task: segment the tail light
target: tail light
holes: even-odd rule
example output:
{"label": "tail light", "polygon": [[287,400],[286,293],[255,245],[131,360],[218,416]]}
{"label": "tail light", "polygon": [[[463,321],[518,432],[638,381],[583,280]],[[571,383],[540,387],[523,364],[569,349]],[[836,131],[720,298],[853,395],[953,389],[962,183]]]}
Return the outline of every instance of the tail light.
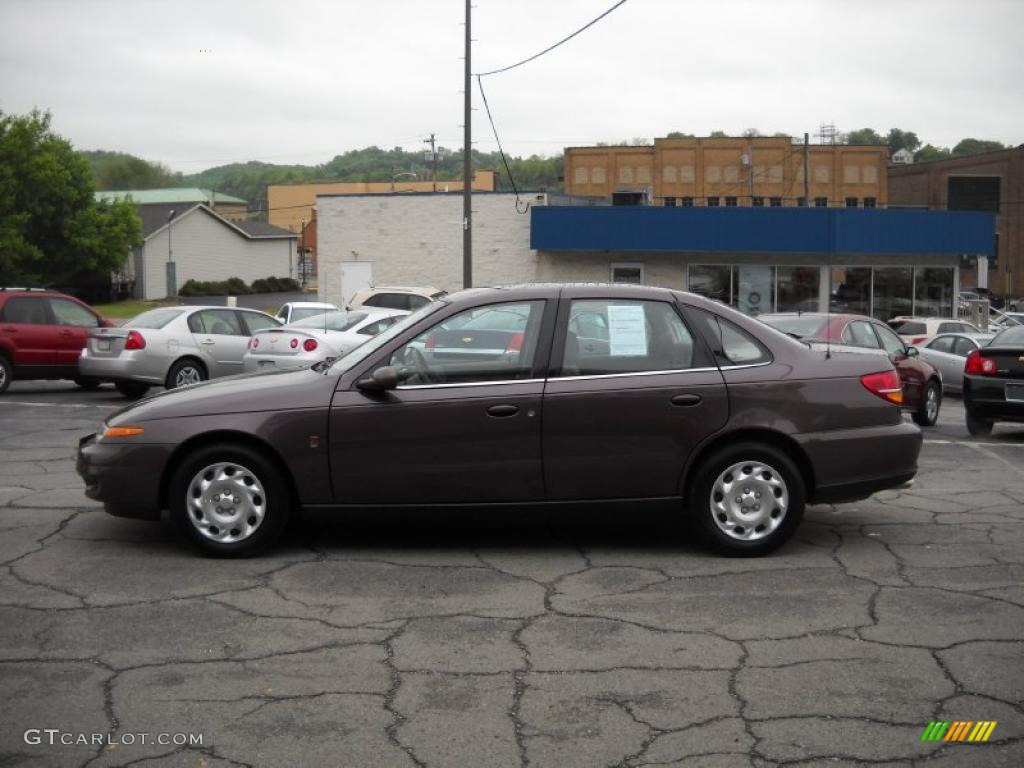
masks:
{"label": "tail light", "polygon": [[917,345],[927,340],[928,336],[922,336],[918,337],[912,338],[911,345]]}
{"label": "tail light", "polygon": [[126,339],[124,347],[125,350],[141,350],[146,348],[146,342],[143,336],[137,331],[131,329]]}
{"label": "tail light", "polygon": [[506,353],[517,353],[521,351],[522,346],[524,339],[524,332],[517,332],[512,335],[505,350]]}
{"label": "tail light", "polygon": [[318,345],[317,341],[314,339],[306,339],[303,343],[303,349],[307,352],[312,352],[316,350]]}
{"label": "tail light", "polygon": [[984,375],[989,376],[995,375],[997,371],[997,366],[996,361],[990,358],[982,357],[980,350],[975,349],[970,352],[966,359],[964,372],[968,374]]}
{"label": "tail light", "polygon": [[901,405],[903,401],[902,385],[899,374],[894,370],[884,372],[868,374],[861,377],[861,384],[873,394],[897,405]]}
{"label": "tail light", "polygon": [[295,350],[298,346],[298,339],[293,337],[290,342],[290,347]]}

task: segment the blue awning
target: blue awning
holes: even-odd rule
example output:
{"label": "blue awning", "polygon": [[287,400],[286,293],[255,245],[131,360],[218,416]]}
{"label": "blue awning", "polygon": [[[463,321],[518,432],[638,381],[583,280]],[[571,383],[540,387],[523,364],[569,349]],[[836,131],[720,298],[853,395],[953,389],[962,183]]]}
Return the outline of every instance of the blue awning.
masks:
{"label": "blue awning", "polygon": [[553,251],[686,252],[910,255],[992,255],[995,243],[995,214],[982,212],[823,208],[606,206],[539,206],[531,208],[531,249]]}

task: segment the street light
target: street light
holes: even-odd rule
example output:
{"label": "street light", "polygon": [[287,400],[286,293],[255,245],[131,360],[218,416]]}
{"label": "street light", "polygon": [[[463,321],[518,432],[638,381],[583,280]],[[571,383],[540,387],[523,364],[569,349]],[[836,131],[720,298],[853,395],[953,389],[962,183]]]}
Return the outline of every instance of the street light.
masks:
{"label": "street light", "polygon": [[176,213],[176,209],[171,209],[168,214],[167,220],[168,236],[168,256],[166,266],[167,297],[172,298],[177,297],[176,275],[175,266],[173,261],[172,238],[172,230],[171,223]]}

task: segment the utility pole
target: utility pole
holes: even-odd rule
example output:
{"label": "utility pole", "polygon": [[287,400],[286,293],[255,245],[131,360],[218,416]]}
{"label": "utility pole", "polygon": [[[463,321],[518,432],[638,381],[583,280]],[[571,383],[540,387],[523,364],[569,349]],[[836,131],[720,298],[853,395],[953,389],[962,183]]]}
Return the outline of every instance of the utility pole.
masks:
{"label": "utility pole", "polygon": [[804,206],[810,206],[809,193],[809,178],[808,174],[809,170],[809,162],[808,158],[809,150],[809,134],[805,131],[804,136],[803,167]]}
{"label": "utility pole", "polygon": [[431,133],[429,138],[424,140],[425,143],[430,145],[430,158],[432,162],[432,191],[437,192],[437,170],[438,154],[435,145],[435,134]]}
{"label": "utility pole", "polygon": [[472,287],[472,163],[471,148],[472,144],[471,117],[471,0],[465,0],[465,44],[464,67],[464,129],[463,196],[463,288]]}

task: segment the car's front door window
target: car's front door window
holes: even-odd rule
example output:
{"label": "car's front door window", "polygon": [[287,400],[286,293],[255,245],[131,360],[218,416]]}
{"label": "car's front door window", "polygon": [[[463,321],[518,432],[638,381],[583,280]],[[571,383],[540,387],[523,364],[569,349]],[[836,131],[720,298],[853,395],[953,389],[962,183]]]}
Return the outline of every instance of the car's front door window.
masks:
{"label": "car's front door window", "polygon": [[66,326],[85,327],[97,327],[99,323],[97,317],[75,302],[59,298],[50,298],[50,305],[57,324]]}
{"label": "car's front door window", "polygon": [[389,364],[399,369],[403,385],[418,386],[437,384],[488,382],[531,378],[545,301],[530,301],[489,305],[464,311],[442,321],[397,350],[391,357]]}
{"label": "car's front door window", "polygon": [[907,351],[906,346],[898,336],[886,327],[875,324],[871,324],[878,337],[883,347],[890,356],[895,355],[905,355]]}
{"label": "car's front door window", "polygon": [[869,324],[863,321],[855,321],[850,323],[844,331],[843,336],[843,340],[855,346],[878,349],[880,347],[878,339],[873,333]]}

